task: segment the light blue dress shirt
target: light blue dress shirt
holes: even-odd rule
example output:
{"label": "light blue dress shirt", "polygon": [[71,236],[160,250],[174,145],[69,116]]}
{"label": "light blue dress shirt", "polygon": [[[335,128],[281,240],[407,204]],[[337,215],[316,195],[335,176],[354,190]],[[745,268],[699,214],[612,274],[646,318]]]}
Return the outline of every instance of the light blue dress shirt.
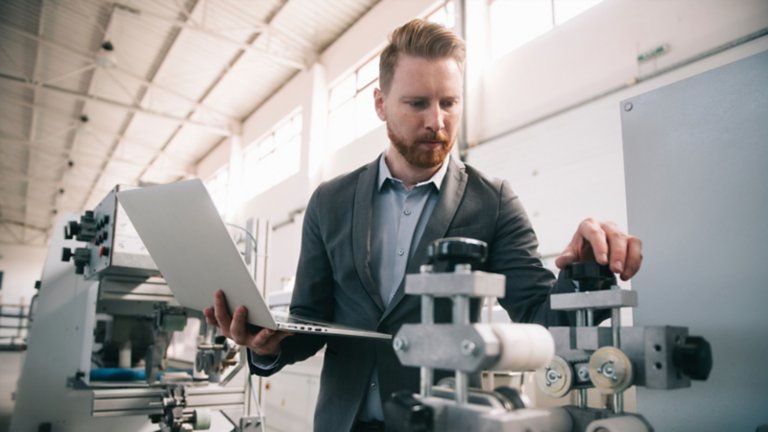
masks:
{"label": "light blue dress shirt", "polygon": [[[397,289],[403,281],[408,262],[420,240],[439,197],[439,190],[447,171],[448,157],[434,175],[429,179],[415,185],[409,192],[403,182],[392,175],[385,161],[385,154],[381,154],[379,162],[379,170],[377,180],[377,189],[374,194],[372,223],[370,237],[372,274],[385,305],[389,304]],[[382,402],[378,387],[378,368],[374,367],[366,400],[362,408],[359,419],[365,421],[384,419]]]}

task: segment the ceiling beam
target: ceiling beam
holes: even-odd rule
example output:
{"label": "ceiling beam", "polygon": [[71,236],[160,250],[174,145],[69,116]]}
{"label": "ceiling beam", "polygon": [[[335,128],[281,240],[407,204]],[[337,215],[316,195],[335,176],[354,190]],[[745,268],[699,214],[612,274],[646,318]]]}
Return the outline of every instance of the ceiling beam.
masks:
{"label": "ceiling beam", "polygon": [[[177,29],[174,33],[168,36],[168,42],[158,55],[159,61],[155,61],[152,70],[149,71],[148,76],[144,79],[151,84],[157,76],[162,66],[165,62],[174,45],[178,42],[182,29]],[[97,178],[93,183],[90,193],[86,195],[81,206],[83,209],[88,203],[96,192],[98,183],[105,174],[109,160],[102,165],[102,169]],[[134,103],[140,105],[147,95],[150,88],[148,85],[138,91],[134,97]],[[147,166],[151,166],[165,150],[166,146],[164,144],[159,150],[155,150],[154,156],[142,170],[140,175],[135,179],[139,180],[145,171]],[[120,129],[118,135],[122,136],[128,129],[134,118],[132,115],[127,116]],[[196,111],[194,107],[200,105],[200,100],[195,100],[192,107],[184,118],[185,121],[192,121],[191,118]],[[110,148],[108,159],[113,158],[120,140],[114,140],[115,144]],[[199,2],[195,1],[188,14],[185,10],[185,15],[188,19],[196,8],[205,0]],[[115,3],[110,16],[110,24],[117,11],[121,10],[121,6]],[[183,122],[179,122],[176,127],[176,132],[188,123]],[[105,37],[108,32],[108,28],[104,28]],[[230,122],[230,127],[234,124]],[[175,135],[175,132],[170,135]]]}
{"label": "ceiling beam", "polygon": [[[60,117],[65,121],[69,122],[70,126],[65,132],[74,129],[82,129],[87,133],[91,133],[98,137],[117,139],[129,145],[134,149],[138,148],[150,152],[155,152],[159,147],[153,146],[127,138],[125,134],[118,134],[95,128],[91,125],[82,121],[82,119],[74,119],[71,115],[55,109],[38,105],[11,97],[7,97],[2,101],[12,104],[36,109],[39,112]],[[11,142],[15,144],[29,144],[31,145],[40,144],[47,139],[52,137],[50,135],[43,139],[39,139],[35,142],[5,137],[0,137],[0,141]],[[97,155],[80,150],[71,150],[76,151],[80,154],[91,155]],[[102,159],[105,155],[99,155]]]}
{"label": "ceiling beam", "polygon": [[[140,10],[136,8],[116,3],[117,8],[139,16],[145,15],[154,19],[160,20],[177,28],[198,32],[216,39],[238,47],[243,50],[266,56],[271,60],[279,64],[299,70],[305,70],[308,66],[302,61],[297,61],[282,55],[252,46],[251,44],[233,39],[211,30],[201,25],[193,23],[190,19],[182,20],[176,19]],[[253,32],[260,33],[267,31],[277,34],[281,32],[265,22],[256,24],[252,30]],[[188,18],[193,14],[190,12],[185,12],[186,17]],[[291,38],[290,42],[295,43],[296,38]]]}
{"label": "ceiling beam", "polygon": [[[36,138],[36,133],[39,113],[33,107],[27,133],[29,141],[34,142]],[[32,72],[32,78],[35,82],[38,78],[38,68],[41,58],[41,48],[40,43],[36,43],[34,60]],[[37,36],[41,37],[43,33],[43,24],[45,13],[45,2],[41,3],[40,15],[38,15]],[[29,174],[32,162],[32,152],[27,152],[24,171],[25,174]],[[23,220],[27,223],[28,211],[28,203],[25,203],[23,209]],[[32,90],[32,102],[36,105],[38,98],[38,92],[36,88]],[[29,193],[29,182],[24,185],[25,190],[24,195],[28,197]],[[22,234],[22,239],[26,238],[26,229]]]}
{"label": "ceiling beam", "polygon": [[131,113],[140,113],[163,118],[187,125],[202,128],[218,135],[229,136],[233,133],[227,128],[207,124],[161,112],[104,98],[99,96],[86,94],[48,84],[6,74],[0,72],[0,80],[4,80],[26,88],[49,91],[54,93],[71,97],[81,101],[91,102],[121,109]]}
{"label": "ceiling beam", "polygon": [[[222,81],[228,73],[244,56],[245,49],[241,48],[238,52],[234,54],[228,65],[210,85],[198,100],[201,104]],[[159,157],[162,152],[167,148],[182,128],[180,126],[167,140],[160,151],[152,161],[148,164],[146,169],[139,175],[138,180],[140,180]],[[270,15],[266,20],[266,25],[271,25],[271,21],[284,9],[289,0],[282,0],[274,9]],[[253,45],[262,33],[255,33],[249,38],[247,45]],[[192,16],[191,12],[186,16]],[[189,116],[193,115],[192,111]]]}
{"label": "ceiling beam", "polygon": [[[132,72],[117,66],[112,70],[133,79],[154,90],[165,92],[189,103],[195,105],[195,108],[200,108],[228,123],[233,122],[239,122],[235,118],[214,108],[198,103],[185,95],[174,90],[150,81]],[[36,35],[0,22],[0,26],[14,33],[55,49],[63,51],[93,65],[85,67],[81,72],[86,72],[93,67],[95,61],[94,54],[81,52],[75,49],[44,37],[40,35]],[[48,84],[53,80],[48,80],[42,84]],[[61,77],[56,77],[53,81],[61,79]]]}

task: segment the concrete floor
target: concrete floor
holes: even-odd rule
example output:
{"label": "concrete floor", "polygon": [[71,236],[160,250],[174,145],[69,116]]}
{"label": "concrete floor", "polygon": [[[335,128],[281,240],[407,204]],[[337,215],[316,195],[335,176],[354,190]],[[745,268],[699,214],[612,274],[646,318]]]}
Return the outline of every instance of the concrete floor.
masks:
{"label": "concrete floor", "polygon": [[11,396],[16,389],[17,381],[20,374],[24,353],[20,352],[12,352],[0,351],[0,432],[9,432],[11,416],[14,408],[14,402]]}

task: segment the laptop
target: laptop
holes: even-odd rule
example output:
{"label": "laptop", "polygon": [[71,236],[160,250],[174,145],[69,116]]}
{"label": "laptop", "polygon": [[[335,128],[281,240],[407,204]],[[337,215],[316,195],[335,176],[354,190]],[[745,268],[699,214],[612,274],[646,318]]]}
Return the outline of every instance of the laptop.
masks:
{"label": "laptop", "polygon": [[391,335],[285,314],[272,313],[261,295],[257,286],[230,235],[202,181],[195,179],[175,183],[127,190],[117,193],[118,202],[122,206],[178,302],[184,307],[200,311],[213,305],[215,292],[218,288],[223,290],[230,308],[243,304],[248,310],[248,322],[255,326],[301,333],[325,334],[385,339],[391,339]]}

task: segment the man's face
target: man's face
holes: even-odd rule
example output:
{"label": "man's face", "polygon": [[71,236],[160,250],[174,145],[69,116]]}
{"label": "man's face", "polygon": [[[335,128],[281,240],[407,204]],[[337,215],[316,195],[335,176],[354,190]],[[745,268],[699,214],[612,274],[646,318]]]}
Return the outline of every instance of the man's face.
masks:
{"label": "man's face", "polygon": [[380,119],[386,122],[388,135],[392,144],[408,163],[417,168],[432,168],[441,164],[450,151],[456,139],[462,112],[460,100],[462,92],[462,73],[456,61],[450,58],[430,59],[405,55],[399,55],[390,90],[385,94],[377,89],[375,93],[376,110]]}

